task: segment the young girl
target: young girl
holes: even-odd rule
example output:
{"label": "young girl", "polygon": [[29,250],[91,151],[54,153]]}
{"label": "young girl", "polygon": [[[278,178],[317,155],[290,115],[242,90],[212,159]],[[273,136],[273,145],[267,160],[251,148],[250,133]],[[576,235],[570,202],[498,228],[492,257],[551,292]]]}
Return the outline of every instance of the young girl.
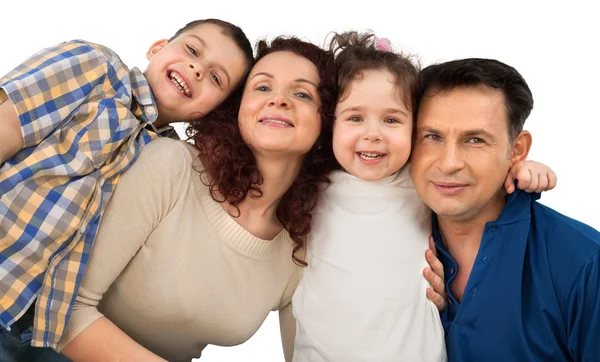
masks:
{"label": "young girl", "polygon": [[[315,219],[306,255],[308,265],[293,298],[293,311],[297,321],[294,361],[301,362],[338,361],[446,361],[444,334],[436,306],[427,299],[429,283],[422,277],[431,226],[431,212],[419,198],[412,184],[407,164],[410,155],[415,103],[412,95],[418,80],[418,71],[409,58],[391,51],[389,40],[376,38],[371,34],[351,32],[335,36],[331,45],[336,54],[339,90],[333,133],[333,152],[342,169],[331,174],[331,184],[323,194]],[[533,163],[515,165],[507,178],[521,170],[531,178],[520,177],[520,187],[527,188],[531,179],[534,188],[552,188],[554,180],[538,185],[538,173],[547,178],[552,174],[544,165]]]}

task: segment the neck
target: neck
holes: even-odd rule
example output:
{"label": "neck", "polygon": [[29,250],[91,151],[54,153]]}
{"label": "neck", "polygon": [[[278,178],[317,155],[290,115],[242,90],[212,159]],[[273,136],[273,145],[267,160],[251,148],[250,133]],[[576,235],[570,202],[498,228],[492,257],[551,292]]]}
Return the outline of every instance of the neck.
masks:
{"label": "neck", "polygon": [[477,210],[470,215],[457,218],[453,218],[438,216],[438,221],[440,232],[444,242],[450,253],[457,261],[460,265],[460,259],[474,259],[479,249],[485,226],[487,223],[497,220],[503,210],[505,203],[505,196],[503,191],[500,191],[483,210]]}
{"label": "neck", "polygon": [[256,155],[258,169],[264,182],[259,186],[263,196],[257,198],[249,195],[239,206],[241,218],[246,219],[251,218],[270,219],[277,223],[276,213],[277,209],[283,196],[289,189],[297,177],[300,170],[302,159],[290,162],[289,158],[274,159],[270,157],[264,157],[260,155]]}

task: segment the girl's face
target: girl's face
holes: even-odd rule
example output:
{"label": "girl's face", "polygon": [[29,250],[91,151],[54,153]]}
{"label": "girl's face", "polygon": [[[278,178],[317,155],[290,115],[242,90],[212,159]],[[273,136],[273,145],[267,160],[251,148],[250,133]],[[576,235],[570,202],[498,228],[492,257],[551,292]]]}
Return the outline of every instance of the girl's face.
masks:
{"label": "girl's face", "polygon": [[412,118],[412,112],[402,101],[397,88],[394,83],[395,79],[393,75],[387,71],[381,70],[369,70],[362,73],[362,76],[351,82],[348,88],[336,107],[333,134],[333,150],[336,158],[345,171],[361,179],[368,181],[375,181],[391,175],[401,169],[408,161],[410,154],[413,123]]}
{"label": "girl's face", "polygon": [[275,155],[279,157],[303,157],[312,147],[320,134],[321,126],[321,118],[319,110],[321,103],[317,90],[320,80],[316,67],[310,60],[287,51],[278,51],[270,54],[261,59],[251,70],[244,91],[238,117],[240,131],[245,142],[252,148],[255,153]]}

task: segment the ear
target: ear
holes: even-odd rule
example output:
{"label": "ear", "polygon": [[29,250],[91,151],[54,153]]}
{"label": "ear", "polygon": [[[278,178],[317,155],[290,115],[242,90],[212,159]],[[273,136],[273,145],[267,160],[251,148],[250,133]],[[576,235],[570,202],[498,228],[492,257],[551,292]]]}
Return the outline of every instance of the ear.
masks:
{"label": "ear", "polygon": [[162,49],[170,42],[166,39],[162,39],[153,43],[146,55],[146,59],[150,60]]}
{"label": "ear", "polygon": [[527,131],[521,131],[513,142],[512,152],[511,156],[511,160],[514,164],[519,161],[524,161],[526,160],[532,144],[532,138],[531,134]]}

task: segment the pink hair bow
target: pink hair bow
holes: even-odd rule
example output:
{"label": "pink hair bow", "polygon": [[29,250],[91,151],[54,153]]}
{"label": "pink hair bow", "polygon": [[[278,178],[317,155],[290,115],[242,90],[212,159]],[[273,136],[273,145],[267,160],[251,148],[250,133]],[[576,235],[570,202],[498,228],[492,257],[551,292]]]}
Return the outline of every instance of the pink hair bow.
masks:
{"label": "pink hair bow", "polygon": [[375,49],[379,51],[387,52],[391,52],[392,50],[391,43],[389,39],[385,38],[381,38],[375,37]]}

